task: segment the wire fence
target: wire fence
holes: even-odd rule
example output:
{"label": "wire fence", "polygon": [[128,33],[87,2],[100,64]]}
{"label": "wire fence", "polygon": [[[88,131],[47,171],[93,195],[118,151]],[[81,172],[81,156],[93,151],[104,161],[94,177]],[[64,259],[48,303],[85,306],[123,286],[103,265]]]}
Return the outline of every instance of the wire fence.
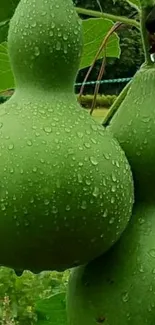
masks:
{"label": "wire fence", "polygon": [[110,84],[115,83],[125,83],[129,82],[132,78],[120,78],[116,79],[107,79],[99,81],[90,81],[83,83],[75,83],[75,86],[82,86],[83,84],[86,85],[101,84],[108,83],[112,83]]}

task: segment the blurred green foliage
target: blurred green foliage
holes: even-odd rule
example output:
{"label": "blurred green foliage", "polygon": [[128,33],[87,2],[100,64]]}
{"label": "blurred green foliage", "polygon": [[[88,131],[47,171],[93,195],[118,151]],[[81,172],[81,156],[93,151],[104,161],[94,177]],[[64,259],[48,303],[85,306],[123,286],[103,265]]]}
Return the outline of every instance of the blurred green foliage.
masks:
{"label": "blurred green foliage", "polygon": [[36,305],[39,299],[46,299],[55,294],[61,292],[65,292],[67,284],[70,271],[68,270],[62,273],[56,272],[42,272],[36,275],[28,271],[23,272],[22,276],[18,277],[12,269],[1,267],[0,270],[0,325],[33,325],[38,324],[39,320],[39,316],[37,312]]}
{"label": "blurred green foliage", "polygon": [[[114,58],[106,58],[106,64],[105,71],[102,79],[121,78],[125,78],[132,77],[140,67],[144,60],[144,56],[142,44],[140,31],[135,28],[130,26],[125,25],[117,32],[120,38],[121,55],[120,59]],[[127,16],[128,17],[136,13],[135,7],[133,8],[124,0],[99,0],[103,11],[111,14]],[[124,83],[122,84],[102,84],[100,87],[100,93],[109,94],[119,94],[125,85]],[[94,10],[100,11],[100,9],[97,0],[73,0],[76,6]],[[101,65],[101,60],[98,60],[95,65],[88,80],[97,80],[98,75]],[[83,82],[85,76],[88,70],[87,68],[80,71],[78,75],[77,82]],[[94,93],[94,85],[89,85],[84,87],[84,93]],[[78,93],[80,89],[80,86],[76,86],[76,92]],[[87,19],[89,17],[82,16],[83,19]],[[134,18],[138,18],[138,14],[136,14]]]}

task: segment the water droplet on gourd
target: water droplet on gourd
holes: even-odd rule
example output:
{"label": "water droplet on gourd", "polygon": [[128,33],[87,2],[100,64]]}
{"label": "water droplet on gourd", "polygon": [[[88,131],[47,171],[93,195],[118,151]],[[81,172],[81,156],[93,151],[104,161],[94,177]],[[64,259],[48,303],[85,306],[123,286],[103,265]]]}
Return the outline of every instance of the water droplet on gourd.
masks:
{"label": "water droplet on gourd", "polygon": [[83,133],[81,132],[77,132],[78,137],[81,138],[83,137]]}
{"label": "water droplet on gourd", "polygon": [[125,292],[122,294],[122,298],[123,302],[128,302],[129,298],[129,296],[128,292]]}
{"label": "water droplet on gourd", "polygon": [[84,143],[84,144],[86,148],[90,148],[90,143]]}
{"label": "water droplet on gourd", "polygon": [[113,172],[112,175],[112,179],[115,183],[117,179],[115,174]]}
{"label": "water droplet on gourd", "polygon": [[69,133],[72,131],[68,128],[65,128],[65,130],[68,134]]}
{"label": "water droplet on gourd", "polygon": [[52,128],[50,126],[46,126],[45,128],[44,126],[44,131],[47,133],[51,133],[52,132]]}
{"label": "water droplet on gourd", "polygon": [[90,157],[90,162],[91,160],[92,165],[96,165],[94,166],[98,165],[98,162],[95,157]]}
{"label": "water droplet on gourd", "polygon": [[115,202],[115,198],[113,197],[111,197],[111,203],[113,204]]}
{"label": "water droplet on gourd", "polygon": [[155,249],[151,249],[149,252],[149,255],[154,258],[155,258]]}
{"label": "water droplet on gourd", "polygon": [[60,188],[61,187],[61,183],[59,179],[58,180],[57,178],[56,183],[57,188]]}
{"label": "water droplet on gourd", "polygon": [[27,228],[30,224],[28,220],[25,220],[24,223]]}
{"label": "water droplet on gourd", "polygon": [[107,153],[105,153],[103,154],[106,159],[109,160],[110,158],[109,154]]}
{"label": "water droplet on gourd", "polygon": [[144,116],[143,115],[142,120],[144,123],[148,123],[150,120],[150,116]]}
{"label": "water droplet on gourd", "polygon": [[114,193],[115,191],[116,193],[116,185],[112,185],[111,191]]}
{"label": "water droplet on gourd", "polygon": [[52,211],[55,215],[58,211],[58,210],[56,206],[54,206],[52,207]]}
{"label": "water droplet on gourd", "polygon": [[68,35],[66,34],[65,35],[64,33],[63,38],[65,41],[68,39]]}
{"label": "water droplet on gourd", "polygon": [[8,147],[9,150],[12,150],[14,148],[14,144],[10,144]]}
{"label": "water droplet on gourd", "polygon": [[81,206],[82,209],[86,209],[87,208],[87,204],[86,201],[83,200]]}
{"label": "water droplet on gourd", "polygon": [[32,141],[30,140],[28,140],[27,143],[28,146],[32,146]]}
{"label": "water droplet on gourd", "polygon": [[35,56],[39,56],[40,54],[40,52],[39,47],[35,46],[34,51]]}
{"label": "water droplet on gourd", "polygon": [[52,38],[54,34],[53,30],[50,30],[49,34]]}
{"label": "water droplet on gourd", "polygon": [[61,50],[61,42],[59,41],[57,41],[56,46],[56,50],[59,51]]}
{"label": "water droplet on gourd", "polygon": [[45,205],[49,205],[50,201],[47,199],[45,199],[44,202]]}
{"label": "water droplet on gourd", "polygon": [[108,215],[108,210],[106,209],[103,214],[103,216],[105,219]]}
{"label": "water droplet on gourd", "polygon": [[78,182],[81,183],[82,183],[82,178],[81,174],[78,174]]}
{"label": "water droplet on gourd", "polygon": [[70,211],[71,209],[71,208],[68,204],[66,207],[66,211]]}
{"label": "water droplet on gourd", "polygon": [[113,217],[109,220],[109,224],[113,224],[115,220],[115,218]]}
{"label": "water droplet on gourd", "polygon": [[96,197],[99,195],[99,188],[97,187],[95,187],[93,191],[93,196]]}
{"label": "water droplet on gourd", "polygon": [[4,211],[6,210],[6,208],[4,204],[1,204],[1,210]]}
{"label": "water droplet on gourd", "polygon": [[74,30],[74,34],[77,35],[78,33],[78,29],[75,28]]}
{"label": "water droplet on gourd", "polygon": [[36,27],[36,25],[37,25],[35,21],[32,23],[32,27]]}
{"label": "water droplet on gourd", "polygon": [[91,185],[91,180],[90,179],[86,179],[86,181],[85,181],[87,185]]}
{"label": "water droplet on gourd", "polygon": [[33,169],[33,172],[37,172],[37,167],[33,167],[32,171]]}

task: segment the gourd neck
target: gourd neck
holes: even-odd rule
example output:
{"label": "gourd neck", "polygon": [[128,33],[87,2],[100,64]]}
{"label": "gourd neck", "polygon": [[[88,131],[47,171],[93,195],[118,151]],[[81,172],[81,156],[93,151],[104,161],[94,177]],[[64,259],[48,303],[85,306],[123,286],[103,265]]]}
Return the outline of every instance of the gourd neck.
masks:
{"label": "gourd neck", "polygon": [[8,49],[12,68],[15,80],[16,87],[25,89],[26,85],[33,86],[43,89],[70,89],[72,92],[76,78],[82,53],[83,44],[82,25],[71,0],[21,0],[16,9],[13,18],[11,19],[8,36]]}

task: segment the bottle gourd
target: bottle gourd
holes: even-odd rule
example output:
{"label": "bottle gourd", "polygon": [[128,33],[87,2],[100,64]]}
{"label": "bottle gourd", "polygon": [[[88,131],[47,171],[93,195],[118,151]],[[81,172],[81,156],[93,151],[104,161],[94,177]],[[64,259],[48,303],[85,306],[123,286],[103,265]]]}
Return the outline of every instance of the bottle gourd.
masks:
{"label": "bottle gourd", "polygon": [[135,74],[130,87],[126,96],[119,108],[113,117],[108,128],[107,128],[116,138],[125,152],[131,167],[133,173],[136,198],[141,199],[147,196],[155,197],[155,152],[154,148],[155,138],[155,111],[154,107],[155,87],[155,64],[153,63],[149,65],[143,64],[139,71]]}
{"label": "bottle gourd", "polygon": [[14,94],[6,103],[2,104],[0,111],[0,177],[1,181],[0,202],[0,264],[18,269],[28,269],[35,272],[54,269],[60,270],[87,262],[107,250],[119,237],[124,230],[130,217],[133,203],[133,182],[130,167],[123,151],[116,140],[101,126],[99,126],[77,102],[74,92],[74,86],[83,48],[83,36],[81,23],[71,0],[21,0],[10,23],[8,38],[8,50],[16,87]]}
{"label": "bottle gourd", "polygon": [[85,266],[78,267],[73,270],[69,282],[67,296],[67,305],[68,325],[93,325],[97,324],[112,325],[154,325],[155,321],[155,230],[155,202],[147,200],[143,202],[134,203],[133,214],[128,226],[117,243],[106,253],[97,259]]}

